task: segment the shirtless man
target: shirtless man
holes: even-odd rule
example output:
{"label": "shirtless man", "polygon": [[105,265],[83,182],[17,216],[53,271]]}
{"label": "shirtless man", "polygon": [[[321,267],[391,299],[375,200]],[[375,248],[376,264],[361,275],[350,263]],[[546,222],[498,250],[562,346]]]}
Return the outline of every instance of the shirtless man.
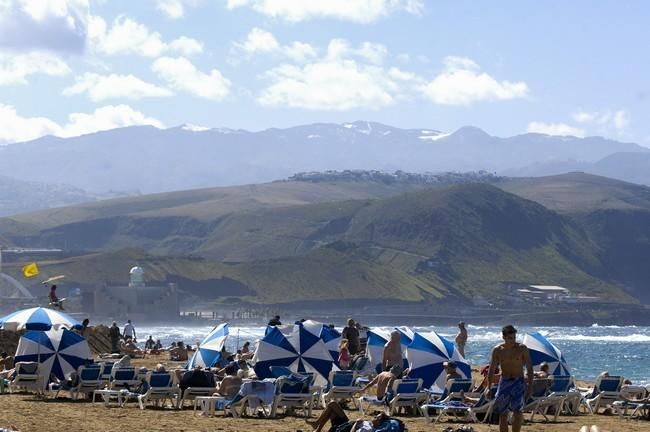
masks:
{"label": "shirtless man", "polygon": [[401,344],[400,339],[400,335],[399,331],[395,330],[391,333],[391,339],[385,344],[383,352],[382,361],[382,371],[388,371],[392,366],[397,365],[401,367],[403,366]]}
{"label": "shirtless man", "polygon": [[[528,348],[516,342],[516,330],[511,324],[502,328],[502,336],[505,342],[493,348],[488,376],[488,382],[492,382],[496,368],[500,366],[501,374],[495,399],[494,410],[499,416],[499,432],[508,432],[508,410],[513,412],[512,432],[520,432],[523,419],[522,410],[525,402],[532,394],[533,370]],[[525,366],[527,371],[527,383],[524,379],[523,369]],[[490,393],[489,387],[485,396],[489,397]]]}
{"label": "shirtless man", "polygon": [[468,338],[468,334],[465,325],[465,321],[460,321],[458,325],[459,328],[459,332],[456,336],[455,340],[457,348],[461,356],[465,357],[465,346],[467,342]]}
{"label": "shirtless man", "polygon": [[377,400],[383,400],[386,395],[388,390],[390,390],[395,379],[399,378],[402,373],[402,367],[399,365],[393,365],[389,371],[384,371],[379,374],[371,381],[358,392],[363,393],[367,390],[375,385],[377,386],[376,394]]}

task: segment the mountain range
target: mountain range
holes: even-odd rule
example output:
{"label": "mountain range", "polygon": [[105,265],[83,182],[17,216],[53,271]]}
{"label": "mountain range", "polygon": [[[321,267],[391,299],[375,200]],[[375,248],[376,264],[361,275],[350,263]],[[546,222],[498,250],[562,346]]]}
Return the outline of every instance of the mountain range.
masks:
{"label": "mountain range", "polygon": [[505,138],[494,137],[475,127],[464,127],[450,134],[432,129],[401,129],[377,123],[359,121],[345,124],[315,124],[253,132],[243,130],[199,128],[185,125],[163,130],[148,126],[122,128],[71,138],[42,137],[37,140],[0,147],[0,172],[13,179],[50,184],[65,184],[94,194],[118,191],[124,194],[152,193],[220,186],[263,183],[286,178],[300,171],[318,171],[350,169],[417,172],[472,171],[483,170],[501,175],[534,176],[578,170],[650,185],[650,150],[632,143],[624,143],[597,137],[580,138],[551,136],[532,133]]}
{"label": "mountain range", "polygon": [[346,181],[339,173],[323,174],[298,180],[127,197],[48,210],[0,219],[0,238],[23,246],[64,248],[70,256],[40,264],[45,273],[64,272],[72,283],[90,286],[108,281],[125,282],[128,267],[137,261],[144,266],[150,282],[177,281],[189,295],[206,300],[230,298],[266,304],[284,304],[321,301],[345,302],[392,301],[416,305],[471,304],[478,297],[497,305],[507,305],[512,300],[506,286],[511,282],[569,286],[573,293],[600,297],[601,302],[622,305],[650,302],[648,261],[650,252],[650,188],[582,173],[523,179],[493,177],[480,183],[430,184],[419,181],[387,182],[381,174],[354,175]]}

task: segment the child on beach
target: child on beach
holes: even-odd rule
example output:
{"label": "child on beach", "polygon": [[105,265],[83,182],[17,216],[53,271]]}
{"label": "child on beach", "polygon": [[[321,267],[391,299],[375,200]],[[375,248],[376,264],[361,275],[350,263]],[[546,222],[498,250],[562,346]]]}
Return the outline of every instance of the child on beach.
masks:
{"label": "child on beach", "polygon": [[349,369],[350,365],[350,353],[348,347],[349,342],[346,338],[342,338],[339,344],[339,355],[338,359],[339,367],[343,370]]}

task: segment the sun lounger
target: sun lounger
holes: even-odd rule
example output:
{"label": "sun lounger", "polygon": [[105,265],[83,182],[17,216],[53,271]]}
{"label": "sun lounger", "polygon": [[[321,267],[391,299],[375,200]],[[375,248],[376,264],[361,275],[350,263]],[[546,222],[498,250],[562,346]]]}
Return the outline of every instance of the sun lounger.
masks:
{"label": "sun lounger", "polygon": [[608,405],[618,400],[621,400],[621,389],[623,381],[623,376],[604,376],[598,378],[593,389],[588,393],[584,395],[583,403],[591,413],[598,413],[600,407]]}
{"label": "sun lounger", "polygon": [[185,401],[191,401],[200,396],[211,396],[218,391],[216,387],[187,387],[182,393],[181,399],[179,404],[179,408],[183,408]]}
{"label": "sun lounger", "polygon": [[[450,399],[430,404],[423,405],[421,409],[424,415],[426,422],[432,422],[437,423],[446,415],[454,416],[457,419],[461,415],[463,419],[467,419],[473,422],[479,422],[479,416],[482,416],[483,422],[487,422],[492,412],[494,401],[493,399],[489,400],[482,393],[478,400],[475,404],[468,404],[462,400],[454,399]],[[438,410],[439,412],[435,419],[429,414],[432,409]]]}
{"label": "sun lounger", "polygon": [[421,389],[423,381],[422,379],[402,379],[393,381],[392,392],[393,396],[388,403],[389,415],[394,415],[396,411],[402,408],[411,408],[414,413],[417,412],[421,403],[426,400],[427,396]]}
{"label": "sun lounger", "polygon": [[[80,394],[86,395],[91,394],[96,390],[100,389],[104,386],[101,380],[102,367],[98,364],[92,364],[94,365],[80,366],[77,371],[78,380],[75,385],[68,388],[71,400],[76,400]],[[55,398],[58,394],[58,389],[55,396]]]}
{"label": "sun lounger", "polygon": [[9,389],[10,393],[14,393],[20,390],[38,393],[42,393],[45,388],[44,381],[39,374],[39,362],[17,362],[15,365],[15,376],[9,383]]}
{"label": "sun lounger", "polygon": [[172,373],[170,372],[148,372],[146,379],[148,386],[147,392],[137,397],[140,409],[144,409],[148,401],[153,401],[157,407],[159,402],[169,400],[173,408],[178,408],[180,401],[180,389],[175,385]]}
{"label": "sun lounger", "polygon": [[361,388],[355,383],[356,381],[357,375],[355,371],[336,371],[332,370],[329,375],[328,384],[323,393],[321,399],[323,407],[327,406],[327,403],[332,400],[337,401],[347,400],[351,399],[356,406],[354,395]]}
{"label": "sun lounger", "polygon": [[573,387],[574,383],[573,377],[569,376],[550,376],[551,382],[549,388],[549,396],[561,396],[565,398],[560,412],[572,415],[577,415],[582,397],[582,394]]}
{"label": "sun lounger", "polygon": [[271,405],[274,403],[274,394],[275,386],[273,382],[265,380],[263,381],[251,381],[243,383],[237,395],[230,401],[225,404],[225,411],[230,412],[235,417],[239,417],[245,413],[247,409],[255,410],[260,407],[264,415],[268,417],[272,409]]}
{"label": "sun lounger", "polygon": [[126,368],[112,369],[112,376],[111,380],[109,384],[109,389],[112,390],[130,389],[140,385],[141,381],[137,379],[137,373],[136,369],[132,367]]}
{"label": "sun lounger", "polygon": [[310,385],[308,377],[303,380],[295,377],[284,377],[276,379],[275,388],[275,393],[270,416],[275,417],[280,406],[291,411],[296,408],[302,409],[306,417],[310,417],[313,406],[313,394],[310,389]]}

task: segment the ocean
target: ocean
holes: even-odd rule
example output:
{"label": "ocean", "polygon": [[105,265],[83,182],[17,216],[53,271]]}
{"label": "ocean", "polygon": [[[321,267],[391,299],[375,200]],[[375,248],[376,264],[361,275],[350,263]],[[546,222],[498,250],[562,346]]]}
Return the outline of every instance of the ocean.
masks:
{"label": "ocean", "polygon": [[[526,332],[538,331],[561,350],[569,365],[572,375],[579,379],[593,381],[600,372],[607,370],[612,375],[623,375],[635,384],[650,384],[650,327],[632,326],[599,326],[595,324],[589,327],[519,327],[519,342]],[[183,341],[188,344],[195,345],[211,330],[212,326],[177,327],[171,326],[136,327],[140,345],[149,335],[161,340],[164,346],[168,346],[172,341]],[[487,326],[468,326],[469,338],[466,348],[466,356],[472,365],[488,364],[491,348],[500,342],[500,328]],[[246,341],[254,342],[263,336],[264,326],[231,326],[229,338],[226,345],[229,351],[236,351],[237,344],[241,345]],[[413,331],[435,331],[453,341],[458,328],[437,326],[435,327],[413,327]],[[380,328],[391,329],[391,325]]]}

